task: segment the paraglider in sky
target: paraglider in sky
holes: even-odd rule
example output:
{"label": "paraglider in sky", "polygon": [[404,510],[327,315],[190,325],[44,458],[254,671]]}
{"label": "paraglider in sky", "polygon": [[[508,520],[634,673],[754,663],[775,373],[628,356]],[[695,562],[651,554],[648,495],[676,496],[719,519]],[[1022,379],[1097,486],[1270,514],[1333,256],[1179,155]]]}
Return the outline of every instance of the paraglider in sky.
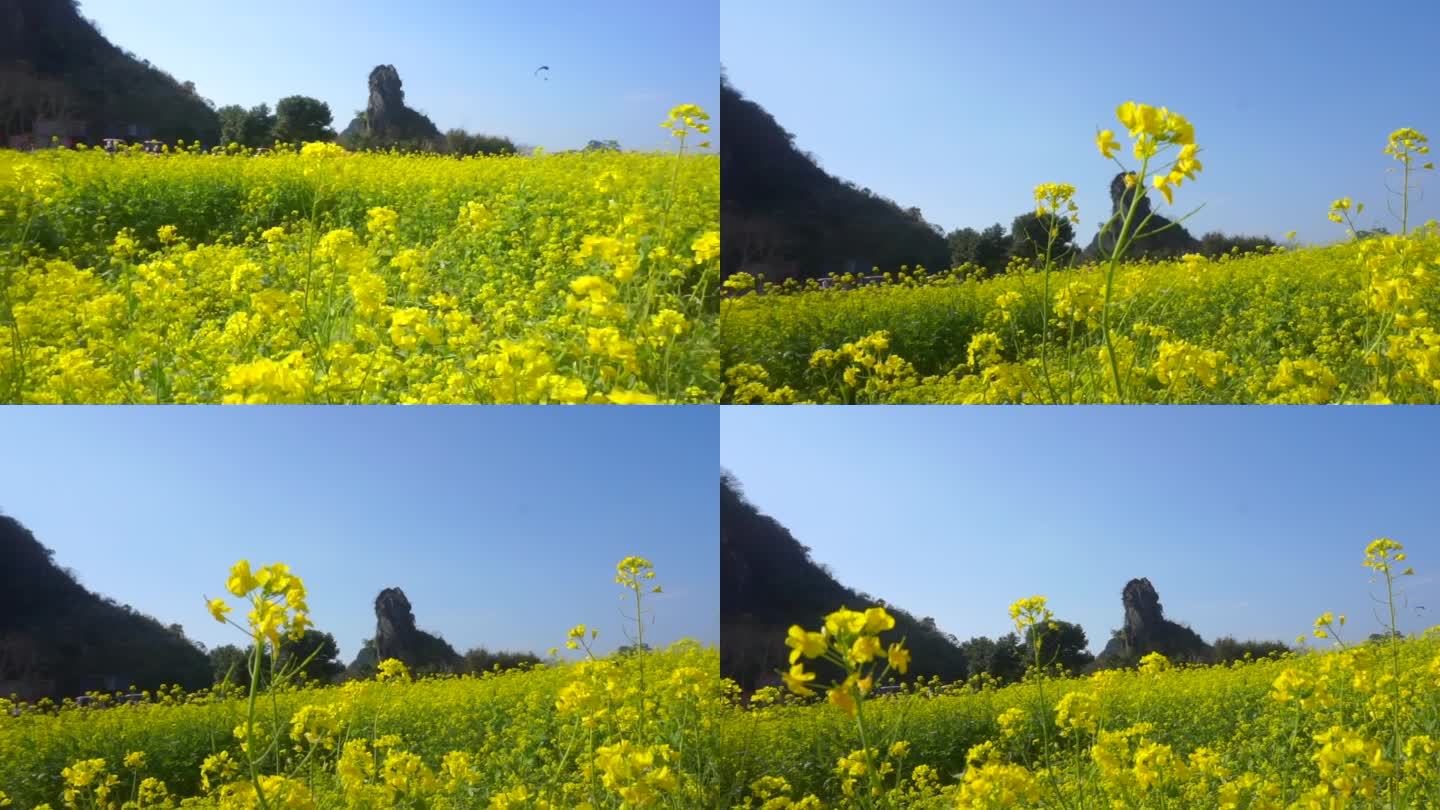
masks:
{"label": "paraglider in sky", "polygon": [[[548,72],[551,70],[548,65],[543,65],[536,69],[533,75],[540,77],[547,82],[549,78]],[[540,76],[541,71],[545,71],[547,75]]]}

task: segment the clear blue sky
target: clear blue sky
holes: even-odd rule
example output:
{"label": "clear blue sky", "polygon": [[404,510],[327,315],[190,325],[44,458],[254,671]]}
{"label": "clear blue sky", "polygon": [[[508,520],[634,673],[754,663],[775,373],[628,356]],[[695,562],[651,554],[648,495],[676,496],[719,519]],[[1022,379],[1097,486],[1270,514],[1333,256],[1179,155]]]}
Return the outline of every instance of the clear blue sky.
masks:
{"label": "clear blue sky", "polygon": [[[1092,144],[1097,128],[1119,129],[1113,110],[1126,99],[1172,108],[1192,120],[1206,170],[1176,195],[1178,214],[1208,203],[1187,225],[1196,236],[1213,229],[1279,237],[1294,228],[1303,242],[1330,242],[1344,233],[1325,218],[1331,200],[1347,195],[1367,205],[1361,224],[1397,227],[1385,211],[1384,169],[1397,163],[1381,152],[1391,130],[1412,126],[1440,142],[1440,107],[1435,104],[1434,32],[1440,28],[1440,3],[1418,3],[1386,10],[1332,0],[1263,2],[1149,3],[1123,0],[1098,4],[1048,0],[1027,4],[836,0],[724,0],[721,15],[721,59],[734,86],[769,110],[828,171],[921,211],[944,229],[1004,223],[1033,205],[1032,188],[1043,181],[1076,184],[1082,220],[1077,233],[1086,243],[1109,212],[1108,185],[1116,170]],[[1431,171],[1428,194],[1411,223],[1440,217],[1440,177]],[[1129,32],[1132,55],[1120,54],[1121,37]]]}
{"label": "clear blue sky", "polygon": [[[633,0],[617,3],[553,0],[534,5],[490,0],[421,0],[402,4],[385,0],[302,0],[273,7],[249,2],[199,3],[188,0],[81,0],[81,11],[112,41],[183,80],[194,81],[201,95],[220,105],[270,103],[292,94],[313,96],[329,103],[339,130],[367,103],[367,77],[376,64],[394,64],[403,80],[407,104],[429,115],[442,131],[453,127],[511,137],[514,141],[553,150],[583,147],[591,139],[615,139],[626,149],[673,149],[673,141],[657,126],[674,104],[697,103],[718,117],[718,10],[715,2],[668,2]],[[550,82],[533,77],[540,65],[550,66]]]}
{"label": "clear blue sky", "polygon": [[199,407],[11,408],[0,410],[0,510],[23,522],[90,589],[141,610],[209,645],[236,642],[239,634],[209,618],[202,596],[221,596],[229,567],[240,557],[260,565],[282,560],[306,580],[314,623],[336,637],[347,664],[374,629],[373,599],[386,586],[400,586],[411,600],[420,628],[440,634],[462,653],[472,647],[530,650],[543,656],[577,622],[599,627],[602,650],[625,644],[614,564],[631,553],[651,559],[666,593],[654,599],[653,639],[661,645],[683,637],[718,642],[718,506],[715,493],[718,424],[715,408],[499,407],[212,408]]}
{"label": "clear blue sky", "polygon": [[1209,642],[1222,635],[1292,641],[1325,610],[1348,614],[1351,639],[1379,631],[1369,594],[1382,594],[1361,564],[1368,541],[1387,535],[1405,544],[1418,575],[1406,579],[1411,608],[1400,620],[1407,633],[1440,624],[1440,520],[1434,504],[1440,485],[1440,409],[1389,407],[1160,407],[974,408],[904,407],[723,408],[720,463],[739,478],[750,501],[782,523],[847,585],[937,622],[960,638],[1009,632],[1008,606],[1018,597],[1045,594],[1058,618],[1082,624],[1095,652],[1123,622],[1120,591],[1131,577],[1149,577],[1169,617],[1189,624]]}

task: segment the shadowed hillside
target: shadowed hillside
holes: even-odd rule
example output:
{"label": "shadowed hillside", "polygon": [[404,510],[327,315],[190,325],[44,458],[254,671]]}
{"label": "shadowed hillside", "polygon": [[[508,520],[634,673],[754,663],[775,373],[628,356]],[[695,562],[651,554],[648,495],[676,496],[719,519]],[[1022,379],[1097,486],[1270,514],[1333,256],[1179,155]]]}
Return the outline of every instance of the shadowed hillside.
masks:
{"label": "shadowed hillside", "polygon": [[185,637],[177,624],[167,628],[155,619],[93,593],[79,584],[70,572],[55,565],[52,551],[41,544],[28,529],[11,517],[0,515],[0,696],[18,692],[22,699],[75,696],[91,690],[153,689],[163,684],[178,684],[192,690],[211,684],[211,665],[205,653]]}
{"label": "shadowed hillside", "polygon": [[[153,137],[168,141],[182,138],[212,145],[219,139],[220,119],[210,103],[197,93],[192,83],[180,81],[108,41],[91,23],[81,16],[76,0],[0,0],[0,137],[34,134],[41,143],[48,143],[51,134],[96,143],[106,137]],[[132,9],[135,14],[153,14],[141,4]]]}
{"label": "shadowed hillside", "polygon": [[822,276],[830,272],[869,274],[874,266],[893,271],[903,264],[922,265],[933,271],[948,267],[949,250],[942,231],[926,222],[917,208],[904,209],[890,200],[827,174],[811,156],[794,147],[794,138],[762,106],[746,98],[722,77],[721,118],[725,123],[721,145],[722,199],[722,276],[738,272],[763,273],[768,281]]}
{"label": "shadowed hillside", "polygon": [[966,661],[955,639],[936,628],[932,619],[919,620],[894,605],[843,586],[810,557],[809,550],[775,519],[764,514],[745,498],[737,481],[723,473],[720,482],[721,512],[720,539],[721,576],[721,673],[748,690],[777,681],[774,671],[788,666],[788,648],[783,644],[788,628],[795,623],[814,630],[822,623],[824,616],[842,606],[857,609],[883,604],[896,620],[896,628],[885,636],[886,640],[904,638],[914,657],[908,677],[936,675],[952,680],[966,677]]}

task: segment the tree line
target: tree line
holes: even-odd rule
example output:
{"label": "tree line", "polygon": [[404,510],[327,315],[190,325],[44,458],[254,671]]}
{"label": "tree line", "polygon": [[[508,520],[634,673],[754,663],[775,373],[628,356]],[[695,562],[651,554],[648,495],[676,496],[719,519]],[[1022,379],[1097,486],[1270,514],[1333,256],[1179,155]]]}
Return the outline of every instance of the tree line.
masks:
{"label": "tree line", "polygon": [[[1004,272],[1012,261],[1033,262],[1043,256],[1052,226],[1056,232],[1050,255],[1058,267],[1080,262],[1082,250],[1075,240],[1074,227],[1069,220],[1048,214],[1041,216],[1031,210],[1015,217],[1009,230],[998,222],[981,230],[970,227],[959,228],[948,233],[945,238],[949,253],[950,268],[969,264],[980,276],[993,276]],[[1276,243],[1266,236],[1232,235],[1214,230],[1200,237],[1200,255],[1214,259],[1226,254],[1243,254],[1264,251],[1276,247]]]}
{"label": "tree line", "polygon": [[[294,669],[302,682],[325,685],[334,684],[357,677],[364,678],[373,676],[373,668],[352,665],[349,669],[341,662],[338,644],[330,633],[308,628],[299,639],[283,638],[279,650],[278,667],[284,669]],[[541,659],[531,652],[492,651],[480,646],[465,653],[453,674],[478,674],[507,670],[541,663]],[[248,688],[250,681],[248,668],[249,652],[238,645],[223,645],[208,651],[213,682],[235,684]],[[261,663],[261,673],[270,672],[272,661],[268,651]],[[373,640],[365,640],[361,650],[373,649]]]}
{"label": "tree line", "polygon": [[334,119],[329,103],[307,96],[295,95],[280,99],[273,110],[265,103],[247,109],[239,105],[229,105],[219,108],[220,127],[219,142],[222,147],[232,144],[252,149],[268,148],[277,143],[293,143],[337,141],[348,148],[357,150],[397,148],[403,151],[433,152],[458,156],[516,154],[517,146],[507,137],[473,133],[457,128],[446,131],[441,140],[424,139],[381,142],[363,133],[340,135],[333,129]]}

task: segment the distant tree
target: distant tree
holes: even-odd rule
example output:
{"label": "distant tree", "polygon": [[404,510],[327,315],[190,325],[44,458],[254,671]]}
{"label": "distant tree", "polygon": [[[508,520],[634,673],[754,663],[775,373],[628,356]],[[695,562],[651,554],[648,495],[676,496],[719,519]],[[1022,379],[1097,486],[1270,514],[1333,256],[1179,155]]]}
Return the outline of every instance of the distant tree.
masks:
{"label": "distant tree", "polygon": [[1213,258],[1232,252],[1243,254],[1255,252],[1275,247],[1276,243],[1268,237],[1262,236],[1228,235],[1218,231],[1213,231],[1203,235],[1200,239],[1201,247],[1200,251],[1202,255]]}
{"label": "distant tree", "polygon": [[249,674],[247,668],[248,652],[235,645],[223,645],[209,651],[209,659],[213,673],[214,683],[218,684],[227,681],[231,684],[249,685]]}
{"label": "distant tree", "polygon": [[960,646],[969,665],[970,674],[987,674],[1004,683],[1016,682],[1023,676],[1025,669],[1019,639],[1013,632],[993,640],[987,637],[976,637],[963,642]]}
{"label": "distant tree", "polygon": [[273,135],[276,140],[289,143],[298,143],[333,140],[337,135],[331,128],[333,117],[328,104],[313,98],[302,96],[289,96],[277,102]]}
{"label": "distant tree", "polygon": [[652,647],[648,644],[640,643],[642,644],[629,644],[620,646],[616,652],[621,655],[633,655],[637,653],[652,651]]}
{"label": "distant tree", "polygon": [[988,275],[999,273],[1005,269],[1010,252],[1010,238],[1001,224],[997,223],[981,231],[967,227],[951,232],[946,238],[950,254],[951,265],[955,267],[968,263],[981,268]]}
{"label": "distant tree", "polygon": [[339,662],[339,646],[332,635],[310,627],[299,639],[284,638],[281,645],[280,663],[283,668],[292,664],[300,668],[301,677],[305,680],[332,684],[344,670],[344,665]]}
{"label": "distant tree", "polygon": [[445,145],[447,153],[458,156],[463,156],[467,154],[470,144],[470,135],[463,129],[456,128],[448,130],[445,134]]}
{"label": "distant tree", "polygon": [[1056,231],[1050,257],[1059,266],[1068,263],[1070,257],[1078,253],[1074,243],[1074,231],[1072,223],[1067,219],[1048,214],[1042,218],[1032,210],[1017,216],[1012,222],[1009,256],[1029,261],[1036,260],[1044,254],[1052,229]]}
{"label": "distant tree", "polygon": [[590,140],[583,151],[621,151],[620,144],[614,140]]}
{"label": "distant tree", "polygon": [[[298,678],[302,681],[315,681],[326,684],[335,682],[345,667],[338,662],[339,650],[333,635],[310,628],[298,639],[283,638],[280,649],[279,667],[300,667]],[[224,645],[208,652],[215,683],[220,683],[228,677],[230,683],[248,687],[250,679],[250,650],[234,645]],[[268,673],[271,668],[270,656],[266,654],[261,661],[261,672]]]}
{"label": "distant tree", "polygon": [[968,262],[973,262],[973,258],[980,240],[980,232],[973,228],[967,227],[950,232],[946,238],[948,248],[949,246],[952,267],[957,267]]}
{"label": "distant tree", "polygon": [[446,153],[460,157],[476,155],[494,155],[513,154],[517,151],[514,143],[505,137],[469,133],[462,129],[450,129],[445,133],[443,148]]}
{"label": "distant tree", "polygon": [[984,268],[991,274],[998,274],[1005,269],[1009,253],[1009,239],[1002,225],[997,223],[981,232],[976,245],[972,262],[977,265]]}
{"label": "distant tree", "polygon": [[[1080,673],[1094,661],[1094,656],[1087,651],[1088,643],[1084,630],[1077,624],[1056,620],[1054,629],[1048,629],[1041,636],[1039,659],[1041,666],[1049,667],[1058,665],[1071,673]],[[1037,659],[1028,637],[1020,651],[1025,665],[1030,665]]]}
{"label": "distant tree", "polygon": [[1212,646],[1214,653],[1213,663],[1222,664],[1248,657],[1255,659],[1281,655],[1289,651],[1289,646],[1279,641],[1239,641],[1232,636],[1226,636],[1216,640]]}
{"label": "distant tree", "polygon": [[249,112],[239,105],[226,105],[217,111],[220,121],[220,145],[227,145],[231,143],[244,143],[245,130],[249,117]]}
{"label": "distant tree", "polygon": [[268,104],[262,103],[249,110],[242,131],[241,143],[249,148],[258,148],[270,146],[274,141],[273,137],[277,121],[276,116],[272,114]]}
{"label": "distant tree", "polygon": [[517,150],[513,142],[508,137],[477,134],[472,137],[472,154],[487,155],[502,155],[515,154]]}
{"label": "distant tree", "polygon": [[492,652],[483,647],[470,650],[464,654],[464,671],[474,674],[479,674],[498,670],[502,671],[540,663],[540,659],[533,653],[501,651]]}

